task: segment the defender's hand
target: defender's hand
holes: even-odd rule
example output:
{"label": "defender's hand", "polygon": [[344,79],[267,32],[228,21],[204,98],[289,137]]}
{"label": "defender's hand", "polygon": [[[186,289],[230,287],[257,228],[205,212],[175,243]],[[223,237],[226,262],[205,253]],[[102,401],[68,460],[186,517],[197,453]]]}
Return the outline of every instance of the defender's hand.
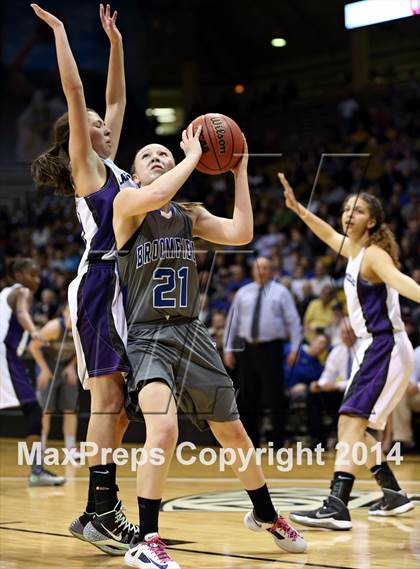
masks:
{"label": "defender's hand", "polygon": [[111,43],[116,42],[122,40],[121,34],[116,25],[116,21],[118,13],[115,9],[111,17],[111,11],[110,6],[111,5],[107,4],[105,9],[103,4],[101,2],[99,9],[99,13],[103,29],[107,35]]}

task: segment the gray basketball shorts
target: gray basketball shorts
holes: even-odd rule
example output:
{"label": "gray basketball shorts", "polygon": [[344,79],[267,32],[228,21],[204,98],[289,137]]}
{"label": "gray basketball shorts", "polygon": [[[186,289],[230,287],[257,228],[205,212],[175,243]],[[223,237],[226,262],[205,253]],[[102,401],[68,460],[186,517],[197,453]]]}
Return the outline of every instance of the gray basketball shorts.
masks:
{"label": "gray basketball shorts", "polygon": [[225,368],[207,329],[199,320],[195,319],[187,323],[155,325],[132,325],[129,330],[127,351],[132,370],[127,379],[127,395],[126,408],[129,419],[139,419],[141,415],[138,404],[138,394],[142,387],[152,380],[160,380],[168,384],[177,403],[178,415],[185,414],[201,430],[208,428],[207,420],[218,422],[227,422],[239,419],[234,389],[232,381],[226,372]]}
{"label": "gray basketball shorts", "polygon": [[56,374],[54,381],[50,381],[46,389],[37,391],[38,399],[40,405],[44,412],[53,413],[61,413],[64,411],[75,411],[77,406],[79,391],[79,384],[73,385],[69,384],[66,378],[62,374],[63,367],[60,366]]}

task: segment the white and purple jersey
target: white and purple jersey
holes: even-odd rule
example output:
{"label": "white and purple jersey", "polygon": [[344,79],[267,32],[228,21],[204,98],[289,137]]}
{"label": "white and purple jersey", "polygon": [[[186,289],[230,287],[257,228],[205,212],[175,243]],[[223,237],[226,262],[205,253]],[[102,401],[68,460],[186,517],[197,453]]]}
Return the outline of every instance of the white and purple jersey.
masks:
{"label": "white and purple jersey", "polygon": [[20,325],[16,316],[9,304],[7,299],[10,293],[14,290],[23,286],[18,283],[12,286],[4,288],[0,293],[0,342],[5,344],[9,348],[17,353],[18,356],[22,355],[25,350],[30,335]]}
{"label": "white and purple jersey", "polygon": [[344,286],[351,326],[359,340],[353,364],[350,378],[339,413],[359,416],[368,419],[368,426],[374,429],[384,429],[389,416],[405,392],[411,374],[413,359],[413,349],[406,333],[400,312],[399,298],[396,290],[383,283],[369,283],[361,277],[360,268],[365,252],[363,247],[357,256],[349,259],[346,271]]}
{"label": "white and purple jersey", "polygon": [[107,180],[102,188],[84,197],[76,197],[76,209],[78,217],[83,229],[82,236],[86,244],[86,248],[78,268],[78,274],[83,273],[91,262],[116,260],[115,245],[115,238],[112,225],[113,213],[113,201],[120,190],[129,187],[137,187],[130,174],[116,166],[111,159],[103,159],[107,172]]}
{"label": "white and purple jersey", "polygon": [[86,244],[86,249],[79,265],[77,277],[69,285],[68,296],[74,342],[76,351],[79,377],[85,388],[89,388],[89,378],[108,375],[117,372],[128,373],[129,364],[125,349],[127,332],[126,323],[116,261],[115,238],[113,227],[113,201],[120,190],[127,187],[137,187],[128,173],[120,169],[111,160],[105,159],[104,163],[107,171],[107,178],[103,187],[85,197],[76,198],[76,207],[78,216],[83,229],[83,237]]}
{"label": "white and purple jersey", "polygon": [[20,284],[16,284],[12,286],[4,288],[0,293],[0,409],[18,406],[36,401],[36,395],[27,373],[26,366],[21,357],[26,347],[29,337],[28,332],[24,330],[17,320],[16,316],[8,302],[8,298],[12,291],[23,286]]}
{"label": "white and purple jersey", "polygon": [[398,292],[384,283],[371,284],[363,280],[360,274],[360,267],[366,251],[363,247],[357,256],[349,259],[346,270],[344,286],[351,326],[358,338],[366,338],[376,334],[404,331],[404,325],[401,317]]}

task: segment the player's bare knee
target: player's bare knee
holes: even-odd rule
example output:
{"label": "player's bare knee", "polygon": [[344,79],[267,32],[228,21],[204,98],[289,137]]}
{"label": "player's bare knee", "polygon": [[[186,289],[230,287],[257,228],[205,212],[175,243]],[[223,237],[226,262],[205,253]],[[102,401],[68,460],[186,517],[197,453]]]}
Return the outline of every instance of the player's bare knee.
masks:
{"label": "player's bare knee", "polygon": [[147,445],[155,448],[159,448],[165,451],[172,451],[175,447],[177,443],[178,437],[178,428],[176,423],[169,421],[164,421],[162,425],[157,429],[152,430],[147,432]]}
{"label": "player's bare knee", "polygon": [[211,426],[213,433],[218,440],[224,447],[239,448],[244,446],[248,446],[249,438],[241,422],[239,421],[228,421],[230,422],[218,423],[212,423]]}

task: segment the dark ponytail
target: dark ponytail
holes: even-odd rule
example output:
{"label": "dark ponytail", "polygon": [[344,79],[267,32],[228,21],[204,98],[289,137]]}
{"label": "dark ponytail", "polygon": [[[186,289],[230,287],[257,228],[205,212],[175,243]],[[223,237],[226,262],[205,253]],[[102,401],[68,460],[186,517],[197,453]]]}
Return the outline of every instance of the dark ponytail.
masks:
{"label": "dark ponytail", "polygon": [[74,195],[74,187],[71,172],[69,155],[68,150],[70,129],[69,131],[69,123],[68,114],[67,112],[58,118],[54,125],[53,132],[53,146],[34,160],[31,166],[31,174],[35,184],[40,187],[50,187],[55,189],[57,193],[64,195]]}

